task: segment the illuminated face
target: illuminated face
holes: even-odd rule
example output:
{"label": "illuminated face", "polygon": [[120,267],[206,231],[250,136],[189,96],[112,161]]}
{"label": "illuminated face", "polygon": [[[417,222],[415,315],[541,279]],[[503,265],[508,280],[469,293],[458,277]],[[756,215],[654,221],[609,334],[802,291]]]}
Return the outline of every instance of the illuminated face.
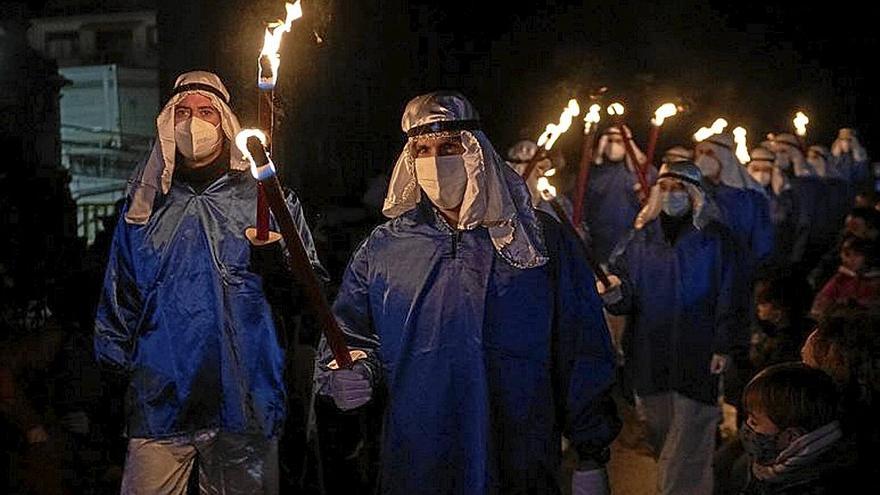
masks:
{"label": "illuminated face", "polygon": [[767,435],[775,435],[780,431],[770,418],[761,412],[755,411],[749,411],[747,422],[750,427],[757,433]]}
{"label": "illuminated face", "polygon": [[413,144],[414,158],[425,158],[465,154],[465,150],[460,135],[454,135],[452,136],[428,136],[416,138]]}
{"label": "illuminated face", "polygon": [[195,93],[187,94],[175,107],[174,112],[174,121],[175,125],[194,116],[211,124],[216,125],[220,124],[220,113],[213,105],[211,99],[201,94]]}
{"label": "illuminated face", "polygon": [[661,179],[658,183],[661,192],[666,193],[677,191],[686,191],[685,187],[680,181],[666,178],[667,179]]}

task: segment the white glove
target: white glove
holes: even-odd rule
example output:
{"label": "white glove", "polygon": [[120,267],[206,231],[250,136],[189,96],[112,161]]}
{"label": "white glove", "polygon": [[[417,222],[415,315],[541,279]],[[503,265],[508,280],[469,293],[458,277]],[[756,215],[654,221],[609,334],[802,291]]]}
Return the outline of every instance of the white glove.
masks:
{"label": "white glove", "polygon": [[572,476],[572,495],[609,495],[609,491],[607,475],[605,469],[596,469],[587,471],[575,471]]}
{"label": "white glove", "polygon": [[623,297],[622,288],[622,283],[619,277],[609,274],[608,279],[611,287],[605,287],[602,282],[597,280],[596,285],[597,291],[605,305],[612,305],[621,301]]}
{"label": "white glove", "polygon": [[719,375],[723,373],[727,370],[729,366],[730,360],[729,356],[721,354],[713,354],[710,364],[710,373],[714,375]]}

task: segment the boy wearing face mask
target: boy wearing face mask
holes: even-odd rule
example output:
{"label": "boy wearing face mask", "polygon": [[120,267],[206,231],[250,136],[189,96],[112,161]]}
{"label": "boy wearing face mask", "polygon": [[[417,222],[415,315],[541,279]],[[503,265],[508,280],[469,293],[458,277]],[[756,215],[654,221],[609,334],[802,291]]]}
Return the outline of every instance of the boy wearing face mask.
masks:
{"label": "boy wearing face mask", "polygon": [[382,444],[380,494],[430,494],[558,493],[561,435],[568,437],[578,454],[580,463],[570,482],[574,494],[608,494],[605,466],[609,445],[621,427],[609,393],[615,374],[615,360],[591,273],[575,241],[550,217],[533,208],[525,182],[497,154],[481,129],[477,112],[461,93],[445,91],[415,97],[406,107],[401,124],[409,139],[393,171],[383,210],[390,220],[376,229],[354,253],[333,308],[351,347],[367,355],[348,370],[334,370],[331,353],[322,342],[316,379],[319,394],[330,397],[341,410],[357,409],[371,400],[379,388],[387,393]]}
{"label": "boy wearing face mask", "polygon": [[749,417],[740,433],[744,448],[751,458],[750,479],[742,495],[822,495],[836,493],[861,493],[865,487],[857,487],[853,481],[857,458],[855,445],[844,438],[838,414],[838,394],[832,379],[823,372],[799,363],[787,363],[773,366],[762,371],[746,387],[743,399]]}
{"label": "boy wearing face mask", "polygon": [[[595,150],[595,161],[590,170],[589,181],[583,204],[583,218],[589,230],[596,259],[601,263],[606,263],[615,247],[625,236],[630,229],[641,206],[638,192],[640,185],[635,167],[639,165],[627,154],[625,140],[630,140],[637,161],[644,162],[645,158],[634,142],[628,128],[609,127],[600,137]],[[652,185],[657,175],[654,167],[648,167],[648,183]]]}
{"label": "boy wearing face mask", "polygon": [[[244,236],[245,229],[254,223],[258,188],[240,151],[230,145],[240,127],[229,105],[229,93],[215,74],[199,71],[184,73],[176,81],[173,94],[156,119],[158,138],[149,159],[136,171],[114,238],[96,318],[95,349],[99,362],[128,382],[126,435],[129,439],[121,492],[185,494],[193,466],[198,464],[200,489],[207,493],[278,493],[278,441],[286,416],[285,353],[268,298],[292,290],[276,243],[256,249]],[[315,269],[321,270],[300,205],[292,194],[287,203]],[[296,300],[284,299],[285,309],[296,309]]]}
{"label": "boy wearing face mask", "polygon": [[730,233],[718,220],[712,204],[707,202],[699,169],[691,161],[664,165],[648,202],[636,219],[635,228],[615,252],[611,261],[613,289],[600,292],[610,313],[630,315],[622,341],[626,358],[624,371],[636,400],[647,418],[649,442],[658,460],[658,494],[711,494],[713,489],[712,456],[720,413],[718,402],[718,376],[727,369],[731,348],[748,345],[748,337],[741,332],[742,308],[736,299],[744,287],[734,265],[736,248]]}

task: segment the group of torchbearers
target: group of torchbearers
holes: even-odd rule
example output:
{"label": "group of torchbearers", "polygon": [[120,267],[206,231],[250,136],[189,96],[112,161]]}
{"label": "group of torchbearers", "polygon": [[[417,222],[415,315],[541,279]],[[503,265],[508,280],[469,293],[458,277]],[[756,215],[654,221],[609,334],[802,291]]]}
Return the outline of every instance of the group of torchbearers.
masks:
{"label": "group of torchbearers", "polygon": [[[277,324],[279,314],[292,309],[316,312],[324,334],[314,368],[315,393],[330,398],[342,412],[361,408],[381,392],[385,399],[378,484],[382,493],[461,494],[558,493],[563,436],[578,457],[570,483],[575,494],[608,494],[609,446],[622,428],[611,392],[622,368],[620,387],[647,418],[649,442],[659,461],[659,488],[662,493],[712,493],[712,459],[719,416],[719,378],[728,368],[733,350],[749,339],[750,289],[758,271],[771,264],[801,265],[830,234],[816,215],[846,215],[841,205],[833,212],[800,199],[808,193],[830,205],[833,198],[803,191],[833,179],[843,193],[867,171],[866,157],[851,131],[842,131],[833,151],[813,146],[806,156],[797,137],[781,133],[753,152],[746,167],[736,160],[733,137],[718,132],[689,149],[670,149],[657,171],[638,149],[628,128],[620,123],[600,131],[589,147],[589,172],[572,201],[553,197],[543,177],[554,165],[533,142],[517,143],[503,160],[484,133],[475,107],[458,92],[433,92],[409,101],[400,123],[407,140],[392,172],[382,211],[389,220],[375,229],[354,252],[331,309],[315,298],[315,281],[326,278],[296,195],[281,196],[262,142],[237,140],[241,129],[222,81],[210,72],[181,74],[157,121],[157,140],[150,158],[134,173],[114,239],[96,319],[95,347],[99,362],[126,379],[126,435],[129,439],[122,493],[184,493],[195,465],[204,493],[276,493],[278,489],[278,443],[286,415],[285,342]],[[271,229],[281,231],[281,239],[259,240],[248,234],[263,194],[272,205]]]}

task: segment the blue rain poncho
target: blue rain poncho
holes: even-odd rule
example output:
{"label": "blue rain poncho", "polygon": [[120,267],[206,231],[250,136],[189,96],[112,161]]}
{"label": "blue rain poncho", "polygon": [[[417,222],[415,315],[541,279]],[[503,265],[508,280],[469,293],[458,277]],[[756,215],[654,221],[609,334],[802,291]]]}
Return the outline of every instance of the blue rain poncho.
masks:
{"label": "blue rain poncho", "polygon": [[[450,494],[558,493],[557,478],[560,459],[560,434],[566,434],[582,456],[604,462],[604,452],[620,428],[608,393],[615,375],[614,355],[591,273],[575,243],[551,217],[531,209],[527,188],[519,176],[500,159],[480,130],[460,130],[470,180],[460,221],[475,223],[452,228],[415,186],[413,162],[407,146],[394,172],[384,210],[393,219],[376,229],[354,254],[333,308],[352,348],[365,351],[375,386],[387,389],[380,480],[382,494]],[[415,99],[408,105],[403,126],[405,131],[427,123],[470,121],[476,118],[471,105],[458,93],[436,93]],[[323,345],[317,379],[320,387],[332,356]]]}
{"label": "blue rain poncho", "polygon": [[[168,127],[175,103],[189,92],[174,96],[157,119],[160,138],[149,160],[135,174],[127,205],[115,232],[96,318],[95,349],[99,361],[128,379],[126,431],[129,437],[152,438],[172,436],[207,429],[278,437],[284,421],[286,404],[283,337],[277,334],[267,295],[266,280],[252,265],[252,248],[243,231],[254,223],[258,187],[240,153],[230,150],[229,171],[199,191],[183,181],[172,180],[173,166],[173,131],[169,142]],[[291,193],[286,200],[314,266],[320,269],[310,233],[297,200]],[[223,116],[223,129],[228,141],[238,131],[238,122],[218,94],[193,89],[210,97]]]}

